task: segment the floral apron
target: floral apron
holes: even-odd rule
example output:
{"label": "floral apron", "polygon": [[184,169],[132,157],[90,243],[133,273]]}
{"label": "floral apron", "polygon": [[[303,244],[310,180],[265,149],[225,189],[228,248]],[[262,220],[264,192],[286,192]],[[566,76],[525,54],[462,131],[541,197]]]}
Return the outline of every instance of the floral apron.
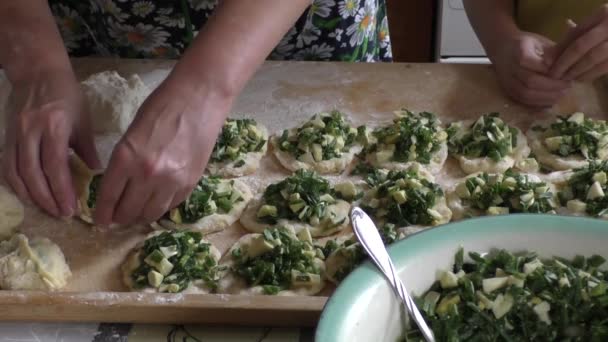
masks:
{"label": "floral apron", "polygon": [[[217,5],[218,0],[166,0],[154,1],[132,0],[48,0],[69,53],[73,56],[117,56],[131,58],[178,58],[197,35],[199,29],[206,21]],[[303,14],[270,54],[270,60],[323,60],[371,62],[392,60],[385,0],[314,0]]]}

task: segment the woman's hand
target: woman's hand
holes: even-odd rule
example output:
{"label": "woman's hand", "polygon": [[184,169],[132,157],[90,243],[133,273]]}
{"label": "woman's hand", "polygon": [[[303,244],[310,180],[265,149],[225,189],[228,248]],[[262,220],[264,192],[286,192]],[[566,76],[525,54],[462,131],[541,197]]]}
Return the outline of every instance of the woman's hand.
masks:
{"label": "woman's hand", "polygon": [[523,104],[534,107],[549,107],[555,104],[570,87],[571,83],[548,75],[549,68],[554,58],[553,56],[555,43],[546,38],[529,32],[519,32],[503,40],[497,40],[498,46],[493,51],[489,51],[489,55],[495,67],[500,84],[512,99]]}
{"label": "woman's hand", "polygon": [[68,151],[70,146],[91,168],[99,168],[100,164],[95,147],[89,117],[78,82],[69,68],[60,68],[30,75],[26,78],[14,82],[10,102],[10,110],[7,116],[6,139],[4,158],[4,174],[9,184],[22,200],[30,199],[51,215],[67,217],[74,215],[77,209],[75,195],[68,163]]}
{"label": "woman's hand", "polygon": [[187,197],[202,175],[220,129],[232,102],[232,97],[221,93],[216,89],[210,89],[192,80],[187,76],[173,72],[144,102],[131,126],[115,148],[102,181],[95,213],[95,220],[99,225],[142,223],[147,223],[157,220],[166,212],[180,203]]}
{"label": "woman's hand", "polygon": [[571,28],[565,40],[559,44],[560,47],[559,56],[551,68],[550,72],[553,77],[567,80],[590,81],[608,73],[608,5],[604,5],[594,14],[579,24],[570,23]]}

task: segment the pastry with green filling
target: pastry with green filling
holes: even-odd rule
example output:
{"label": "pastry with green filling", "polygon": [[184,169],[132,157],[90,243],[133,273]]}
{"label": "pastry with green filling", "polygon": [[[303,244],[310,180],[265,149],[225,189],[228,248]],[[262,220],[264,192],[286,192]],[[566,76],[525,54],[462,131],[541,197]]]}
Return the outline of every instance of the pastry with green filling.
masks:
{"label": "pastry with green filling", "polygon": [[73,183],[77,198],[77,202],[79,214],[79,218],[85,222],[90,224],[94,224],[93,219],[93,214],[96,206],[96,202],[99,188],[103,175],[104,170],[92,170],[75,154],[71,154],[69,160],[69,165],[71,170]]}
{"label": "pastry with green filling", "polygon": [[547,122],[541,122],[534,124],[527,134],[531,144],[532,151],[542,166],[548,169],[558,171],[585,167],[591,161],[603,161],[608,160],[608,125],[605,120],[597,120],[587,117],[582,112],[577,112],[568,117],[559,116],[554,120]]}
{"label": "pastry with green filling", "polygon": [[329,113],[325,112],[316,114],[298,127],[286,130],[271,139],[275,155],[283,167],[291,171],[295,171],[300,169],[313,170],[321,174],[340,173],[352,162],[356,154],[361,151],[362,147],[357,138],[358,134],[357,129],[349,124],[344,114],[335,110]]}
{"label": "pastry with green filling", "polygon": [[342,230],[349,225],[349,217],[350,203],[339,198],[336,192],[327,180],[312,171],[304,170],[298,170],[292,175],[276,183],[270,184],[259,198],[252,200],[241,217],[240,222],[249,232],[260,233],[267,227],[282,226],[291,228],[298,232],[303,229],[308,229],[313,237],[328,236]]}
{"label": "pastry with green filling", "polygon": [[447,206],[443,190],[435,181],[433,176],[425,169],[417,164],[413,164],[409,169],[403,170],[370,169],[363,175],[369,187],[360,201],[360,207],[371,217],[379,228],[389,223],[396,226],[399,233],[405,236],[422,230],[429,227],[444,224],[450,221],[452,214]]}
{"label": "pastry with green filling", "polygon": [[566,173],[565,181],[558,185],[559,190],[558,197],[563,208],[560,208],[560,213],[581,216],[589,216],[608,220],[608,161],[599,162],[593,161],[584,167]]}
{"label": "pastry with green filling", "polygon": [[447,129],[448,135],[448,145],[449,153],[457,159],[463,171],[467,174],[472,174],[478,172],[501,173],[517,165],[525,165],[524,161],[531,152],[525,136],[518,128],[510,126],[501,119],[497,112],[483,115],[475,121],[463,121],[450,124]]}
{"label": "pastry with green filling", "polygon": [[250,295],[261,295],[302,296],[317,294],[325,287],[324,264],[320,250],[314,247],[310,232],[305,228],[296,233],[293,229],[286,227],[266,228],[260,233],[248,234],[240,238],[221,260],[220,264],[226,271],[219,283],[219,292],[224,293]]}
{"label": "pastry with green filling", "polygon": [[[336,284],[338,284],[358,266],[366,260],[367,254],[359,242],[354,234],[350,233],[331,240],[327,241],[321,250],[325,258],[325,272],[328,280]],[[387,224],[379,229],[384,245],[389,245],[403,237],[396,229],[395,225],[391,224]]]}
{"label": "pastry with green filling", "polygon": [[366,161],[375,167],[394,170],[404,170],[416,163],[420,164],[434,175],[440,172],[448,156],[447,141],[447,133],[441,126],[440,120],[432,113],[427,112],[415,113],[404,109],[395,112],[396,117],[391,124],[371,130],[361,128],[360,137],[366,144],[365,151]]}
{"label": "pastry with green filling", "polygon": [[510,169],[503,173],[494,174],[480,173],[471,175],[457,182],[447,193],[448,205],[452,211],[454,220],[472,217],[490,215],[506,215],[512,213],[542,213],[555,214],[558,207],[557,194],[555,187],[552,183],[541,180],[537,175],[519,173]]}
{"label": "pastry with green filling", "polygon": [[181,230],[195,230],[205,234],[220,231],[228,227],[238,220],[252,197],[251,191],[247,185],[238,179],[223,179],[216,176],[204,176],[199,181],[187,199],[176,207],[164,215],[159,222],[159,225],[166,229]]}
{"label": "pastry with green filling", "polygon": [[149,292],[182,293],[208,293],[217,291],[218,282],[222,268],[217,265],[221,256],[220,252],[209,242],[205,240],[200,232],[188,231],[158,231],[151,234],[130,253],[121,269],[124,284],[131,290]]}
{"label": "pastry with green filling", "polygon": [[268,132],[266,128],[261,124],[252,119],[227,119],[224,124],[222,130],[219,135],[211,155],[207,168],[210,174],[225,177],[238,177],[254,173],[259,167],[262,158],[267,152]]}

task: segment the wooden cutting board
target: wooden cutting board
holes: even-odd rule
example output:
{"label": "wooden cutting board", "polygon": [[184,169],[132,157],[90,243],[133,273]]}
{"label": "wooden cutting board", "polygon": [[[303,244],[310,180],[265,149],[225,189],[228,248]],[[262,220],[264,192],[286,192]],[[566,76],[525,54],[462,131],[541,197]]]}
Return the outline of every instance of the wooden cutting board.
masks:
{"label": "wooden cutting board", "polygon": [[[315,112],[337,109],[347,113],[354,124],[376,125],[393,119],[392,111],[403,107],[416,111],[430,111],[436,113],[444,123],[460,119],[475,118],[484,113],[498,111],[508,122],[525,130],[533,120],[546,118],[555,113],[567,114],[578,110],[594,117],[605,117],[606,98],[601,96],[603,88],[589,84],[576,86],[555,108],[547,111],[533,111],[516,105],[503,97],[490,66],[474,65],[327,63],[301,62],[267,62],[249,83],[234,106],[232,117],[252,117],[268,127],[271,133],[280,132],[308,118]],[[306,326],[315,324],[331,289],[313,298],[295,297],[159,294],[128,293],[120,281],[120,265],[131,248],[145,237],[148,228],[139,226],[107,232],[92,229],[75,220],[60,221],[49,217],[28,205],[25,220],[20,229],[29,236],[45,236],[56,242],[64,252],[74,274],[67,288],[56,293],[0,291],[0,320],[143,322],[193,322]],[[102,59],[87,58],[73,60],[78,76],[83,79],[92,73],[114,69],[124,76],[137,72],[150,87],[156,87],[172,69],[175,61]],[[289,175],[269,153],[257,173],[243,179],[259,194],[266,185]],[[208,237],[223,253],[246,231],[237,224],[228,229]],[[108,159],[118,136],[99,136],[96,140],[104,163]],[[437,181],[445,186],[462,175],[453,161],[449,161]],[[345,176],[328,177],[333,183]],[[0,92],[8,92],[8,87],[0,85]]]}

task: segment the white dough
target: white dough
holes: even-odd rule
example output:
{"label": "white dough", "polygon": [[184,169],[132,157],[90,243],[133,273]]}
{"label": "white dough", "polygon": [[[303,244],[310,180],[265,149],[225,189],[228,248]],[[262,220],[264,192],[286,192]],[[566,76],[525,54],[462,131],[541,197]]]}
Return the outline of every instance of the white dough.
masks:
{"label": "white dough", "polygon": [[[559,171],[579,168],[587,166],[589,163],[582,155],[578,154],[565,157],[551,153],[544,144],[545,134],[543,132],[530,129],[527,133],[531,146],[532,150],[540,164],[552,170]],[[535,124],[531,127],[537,126]]]}
{"label": "white dough", "polygon": [[[530,149],[526,137],[520,129],[513,127],[517,132],[517,143],[509,155],[506,156],[501,160],[497,162],[488,157],[470,158],[463,155],[455,155],[455,158],[458,160],[462,170],[467,174],[471,174],[479,172],[496,173],[502,173],[511,168],[518,162],[526,158],[530,153]],[[462,128],[469,128],[474,121],[468,120],[462,122]]]}
{"label": "white dough", "polygon": [[[455,221],[461,220],[470,216],[476,217],[485,215],[485,212],[479,209],[471,207],[470,205],[464,203],[463,199],[458,196],[455,190],[458,184],[465,182],[468,178],[475,177],[481,173],[472,174],[457,181],[446,193],[447,204],[452,213],[452,220]],[[545,182],[555,197],[556,193],[556,186],[548,180],[551,178],[545,178],[541,179],[539,176],[534,174],[520,173],[523,177],[527,175],[529,182]]]}
{"label": "white dough", "polygon": [[143,82],[138,75],[134,74],[125,79],[115,71],[105,71],[100,73],[94,74],[82,82],[82,86],[83,92],[87,100],[92,119],[93,128],[95,132],[100,134],[115,133],[124,133],[132,122],[139,108],[151,91]]}
{"label": "white dough", "polygon": [[[247,245],[251,244],[252,240],[262,235],[255,233],[245,235],[240,238],[221,259],[220,266],[225,266],[227,270],[219,282],[219,293],[247,295],[264,295],[262,286],[248,287],[245,280],[234,274],[231,269],[235,263],[232,251],[238,248],[244,249]],[[315,263],[321,271],[321,281],[317,286],[311,287],[299,287],[281,291],[276,295],[281,296],[310,296],[316,294],[322,290],[325,286],[324,273],[325,275],[325,263],[320,259],[316,258]]]}
{"label": "white dough", "polygon": [[278,137],[272,137],[271,142],[274,154],[281,164],[282,166],[291,171],[296,171],[300,169],[313,170],[321,174],[341,173],[351,164],[357,153],[361,152],[362,146],[356,144],[351,146],[351,148],[346,152],[342,153],[341,157],[309,163],[298,160],[290,153],[279,149]]}
{"label": "white dough", "polygon": [[13,236],[10,240],[0,242],[0,289],[9,290],[57,290],[66,286],[68,278],[71,276],[71,272],[63,254],[58,246],[46,238],[34,238],[30,241],[25,235],[19,234]]}
{"label": "white dough", "polygon": [[[123,283],[127,286],[128,289],[133,290],[152,293],[159,292],[157,288],[147,287],[140,289],[135,288],[131,275],[141,264],[141,254],[145,241],[145,240],[137,245],[129,254],[121,267]],[[193,293],[203,294],[210,293],[211,289],[201,280],[196,280],[198,281],[191,282],[187,288],[180,292],[186,294],[195,294]],[[217,262],[219,262],[221,255],[220,251],[212,244],[208,241],[202,238],[201,243],[209,243],[210,245],[209,251],[212,258]],[[146,240],[163,233],[162,231],[157,231],[149,234],[146,238]]]}
{"label": "white dough", "polygon": [[80,219],[89,224],[93,224],[93,216],[94,208],[90,208],[88,205],[89,191],[90,184],[94,176],[103,174],[103,170],[91,170],[75,153],[70,155],[69,163],[72,175],[72,180],[76,191],[79,214]]}
{"label": "white dough", "polygon": [[[253,196],[252,192],[246,184],[241,181],[234,179],[233,189],[241,194],[242,200],[234,204],[230,212],[223,214],[216,213],[202,218],[196,222],[191,224],[185,223],[177,224],[172,221],[167,219],[163,219],[159,221],[160,226],[167,229],[180,230],[193,230],[198,231],[204,234],[207,234],[223,230],[231,225],[239,219]],[[228,180],[223,180],[220,182],[231,182]]]}
{"label": "white dough", "polygon": [[246,209],[243,213],[240,219],[240,222],[246,230],[255,233],[262,233],[267,228],[273,226],[280,226],[292,228],[296,233],[305,228],[308,228],[312,237],[319,237],[331,235],[346,228],[349,224],[349,213],[351,205],[347,202],[342,200],[337,200],[334,204],[328,205],[327,210],[333,211],[336,215],[336,220],[342,220],[344,217],[344,223],[330,229],[325,229],[318,226],[312,226],[311,224],[297,221],[281,219],[274,225],[264,223],[260,223],[257,219],[257,213],[263,202],[261,198],[257,198],[250,201]]}
{"label": "white dough", "polygon": [[24,218],[24,206],[16,196],[7,188],[0,185],[0,240],[8,238],[14,233],[14,229],[22,223]]}
{"label": "white dough", "polygon": [[[257,123],[256,127],[262,135],[263,139],[267,141],[259,152],[250,152],[245,154],[236,160],[235,161],[211,162],[207,165],[207,169],[211,175],[218,175],[222,177],[240,177],[252,174],[258,169],[262,159],[267,152],[269,135],[267,128],[259,123]],[[236,167],[235,163],[241,160],[245,163],[241,167]]]}
{"label": "white dough", "polygon": [[399,162],[391,161],[380,163],[377,159],[377,153],[375,152],[368,154],[366,158],[369,163],[373,166],[378,168],[382,168],[390,170],[406,170],[415,165],[419,165],[433,174],[438,174],[442,169],[448,156],[448,150],[447,143],[444,141],[440,143],[440,149],[432,154],[431,159],[429,164],[423,164],[419,162],[415,161],[407,162]]}

